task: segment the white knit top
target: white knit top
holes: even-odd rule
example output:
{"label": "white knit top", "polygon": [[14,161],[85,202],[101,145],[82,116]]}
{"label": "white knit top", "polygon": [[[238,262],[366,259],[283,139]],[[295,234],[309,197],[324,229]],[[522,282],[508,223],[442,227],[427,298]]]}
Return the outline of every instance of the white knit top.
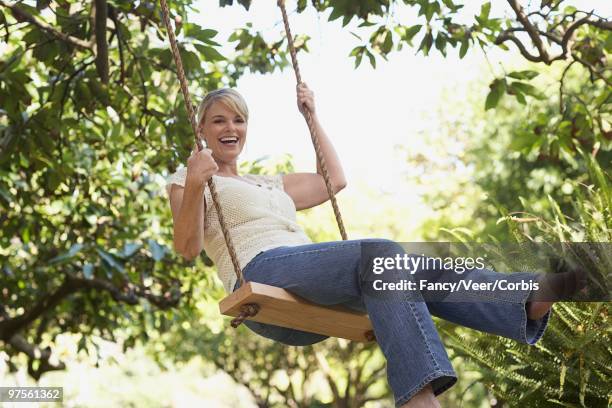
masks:
{"label": "white knit top", "polygon": [[[242,269],[257,255],[266,250],[282,246],[294,246],[313,243],[296,222],[296,210],[293,200],[284,192],[282,175],[258,175],[248,174],[241,176],[254,184],[229,177],[213,176],[225,220],[235,247],[239,263]],[[204,194],[206,202],[206,214],[204,224],[204,250],[217,266],[217,272],[227,293],[231,293],[237,280],[227,248],[208,186],[206,184]],[[166,190],[170,193],[172,184],[185,185],[187,167],[182,167],[166,179]]]}

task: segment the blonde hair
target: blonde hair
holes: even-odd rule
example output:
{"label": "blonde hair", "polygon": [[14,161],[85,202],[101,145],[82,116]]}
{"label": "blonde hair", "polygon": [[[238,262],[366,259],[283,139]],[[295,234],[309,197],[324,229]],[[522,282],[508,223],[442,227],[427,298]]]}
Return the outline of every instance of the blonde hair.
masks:
{"label": "blonde hair", "polygon": [[247,123],[248,121],[249,114],[247,105],[242,95],[232,88],[223,88],[221,89],[215,90],[208,93],[199,105],[197,112],[197,122],[199,126],[212,104],[218,101],[222,103],[242,117]]}

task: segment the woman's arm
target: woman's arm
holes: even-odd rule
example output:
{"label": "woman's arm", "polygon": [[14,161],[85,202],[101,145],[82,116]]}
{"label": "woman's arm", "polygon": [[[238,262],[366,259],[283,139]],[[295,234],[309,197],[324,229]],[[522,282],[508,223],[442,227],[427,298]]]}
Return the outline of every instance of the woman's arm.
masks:
{"label": "woman's arm", "polygon": [[[318,160],[317,161],[317,173],[296,173],[288,174],[283,176],[284,189],[293,200],[297,210],[310,208],[320,204],[328,200],[329,196]],[[329,138],[321,125],[315,110],[314,99],[314,94],[303,84],[298,88],[298,106],[301,112],[305,115],[303,104],[310,110],[320,146],[322,155],[325,161],[333,191],[337,193],[345,187],[347,183],[339,158]]]}
{"label": "woman's arm", "polygon": [[187,162],[187,172],[184,187],[173,184],[170,193],[170,199],[174,229],[174,246],[176,251],[188,260],[192,260],[199,255],[203,248],[204,224],[206,209],[206,203],[204,197],[205,184],[218,171],[218,167],[212,156],[210,148],[199,151],[195,148]]}
{"label": "woman's arm", "polygon": [[174,184],[173,183],[170,195],[170,201],[173,218],[174,244],[175,251],[188,260],[192,260],[198,256],[203,248],[204,219],[206,210],[206,206],[204,198],[204,184],[193,183],[188,176],[184,187]]}

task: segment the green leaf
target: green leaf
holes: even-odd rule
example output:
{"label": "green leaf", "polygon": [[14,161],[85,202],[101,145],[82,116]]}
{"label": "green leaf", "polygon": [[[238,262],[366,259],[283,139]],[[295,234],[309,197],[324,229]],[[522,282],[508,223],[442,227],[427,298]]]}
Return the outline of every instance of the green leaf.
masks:
{"label": "green leaf", "polygon": [[431,21],[432,18],[435,13],[440,11],[440,7],[439,3],[435,2],[431,3],[426,4],[425,9],[425,14],[424,12],[427,22]]}
{"label": "green leaf", "polygon": [[126,273],[125,272],[123,265],[117,261],[113,254],[110,253],[99,248],[96,248],[96,252],[99,254],[103,261],[103,263],[105,263],[110,267],[122,273]]}
{"label": "green leaf", "polygon": [[410,44],[415,35],[419,33],[419,32],[423,26],[421,25],[416,25],[406,29],[402,37],[403,40]]}
{"label": "green leaf", "polygon": [[332,21],[335,20],[343,15],[343,12],[341,8],[339,7],[335,7],[330,14],[328,21]]}
{"label": "green leaf", "polygon": [[467,52],[469,48],[469,40],[466,38],[461,41],[460,53],[459,51],[460,60],[461,59],[463,59],[467,53]]}
{"label": "green leaf", "polygon": [[96,78],[88,82],[89,89],[96,97],[101,104],[105,106],[109,106],[110,104],[109,94],[107,85],[102,83]]}
{"label": "green leaf", "polygon": [[154,240],[152,239],[148,239],[147,241],[153,258],[155,261],[159,261],[165,256],[166,252],[166,248],[163,246],[159,244]]}
{"label": "green leaf", "polygon": [[53,258],[52,259],[48,261],[48,265],[54,265],[66,263],[68,261],[74,258],[77,253],[84,247],[82,244],[78,243],[72,245],[70,249],[65,253]]}
{"label": "green leaf", "polygon": [[132,257],[143,245],[140,243],[126,243],[124,246],[122,253],[123,257],[128,258]]}
{"label": "green leaf", "polygon": [[36,7],[38,10],[42,10],[48,7],[51,1],[52,0],[37,0],[36,3]]}
{"label": "green leaf", "polygon": [[298,0],[297,10],[298,12],[299,13],[303,12],[307,6],[307,0]]}
{"label": "green leaf", "polygon": [[446,50],[445,50],[447,42],[443,33],[438,33],[438,34],[435,41],[436,50],[437,48],[445,57],[446,55]]}
{"label": "green leaf", "polygon": [[254,38],[246,31],[242,31],[242,32],[238,38],[240,42],[236,45],[235,50],[238,51],[243,49],[250,45],[253,42]]}
{"label": "green leaf", "polygon": [[350,53],[349,56],[356,56],[362,53],[365,49],[365,47],[363,46],[358,46],[354,48],[353,49]]}
{"label": "green leaf", "polygon": [[376,68],[376,62],[375,57],[370,51],[366,49],[366,53],[369,59],[370,63],[373,68]]}
{"label": "green leaf", "polygon": [[40,30],[36,27],[32,27],[32,29],[25,34],[22,38],[22,40],[26,45],[30,45],[39,42],[43,38],[44,34],[42,34]]}
{"label": "green leaf", "polygon": [[428,32],[424,37],[419,47],[418,51],[422,51],[425,56],[429,55],[429,50],[430,50],[433,43],[433,36],[431,32]]}
{"label": "green leaf", "polygon": [[345,15],[343,19],[342,26],[344,27],[349,24],[353,17],[352,15]]}
{"label": "green leaf", "polygon": [[612,53],[612,32],[608,32],[606,35],[604,43],[604,48],[607,53]]}
{"label": "green leaf", "polygon": [[515,71],[508,74],[508,76],[515,79],[526,80],[530,80],[538,76],[539,74],[538,72],[529,70],[524,70],[526,71]]}
{"label": "green leaf", "polygon": [[369,27],[375,25],[375,23],[367,21],[363,21],[362,23],[357,26],[360,27]]}
{"label": "green leaf", "polygon": [[506,91],[506,81],[501,79],[495,79],[490,86],[491,89],[486,99],[485,106],[485,110],[489,110],[496,107],[501,99],[503,95]]}
{"label": "green leaf", "polygon": [[46,173],[47,180],[46,185],[49,192],[55,192],[62,180],[61,174],[53,168],[49,168],[47,172]]}
{"label": "green leaf", "polygon": [[390,52],[393,46],[392,35],[390,31],[386,31],[385,37],[384,41],[382,45],[382,52],[386,54]]}
{"label": "green leaf", "polygon": [[490,2],[486,2],[481,6],[481,10],[479,18],[484,21],[488,20],[490,12],[491,7],[491,3]]}
{"label": "green leaf", "polygon": [[32,54],[35,58],[44,63],[48,65],[50,64],[52,60],[60,54],[60,50],[57,42],[53,42],[43,46],[39,46],[35,47]]}
{"label": "green leaf", "polygon": [[83,276],[87,279],[92,279],[94,275],[94,269],[95,269],[94,265],[90,263],[86,263],[83,267]]}
{"label": "green leaf", "polygon": [[200,44],[194,44],[194,46],[202,55],[206,61],[211,61],[211,62],[224,60],[227,59],[214,48],[209,46],[208,46]]}
{"label": "green leaf", "polygon": [[544,99],[544,96],[538,89],[531,85],[526,83],[520,82],[513,82],[512,84],[513,88],[517,90],[522,93],[532,96],[538,99]]}
{"label": "green leaf", "polygon": [[191,23],[186,23],[188,24],[184,24],[184,35],[187,37],[193,38],[203,42],[207,42],[218,34],[217,30],[209,29],[203,29],[199,26]]}
{"label": "green leaf", "polygon": [[568,14],[572,14],[576,12],[577,10],[577,8],[573,6],[567,6],[566,8],[565,6],[563,13],[567,15]]}
{"label": "green leaf", "polygon": [[232,33],[228,38],[228,41],[231,42],[237,41],[239,37],[239,33],[243,30],[237,30],[233,32]]}
{"label": "green leaf", "polygon": [[356,56],[355,63],[355,68],[354,66],[355,70],[361,63],[363,55],[363,51]]}

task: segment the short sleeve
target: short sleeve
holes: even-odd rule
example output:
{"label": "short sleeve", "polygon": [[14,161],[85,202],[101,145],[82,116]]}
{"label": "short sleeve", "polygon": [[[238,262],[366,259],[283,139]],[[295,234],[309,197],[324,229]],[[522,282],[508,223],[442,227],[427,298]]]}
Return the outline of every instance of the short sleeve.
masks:
{"label": "short sleeve", "polygon": [[269,175],[259,175],[260,180],[261,180],[267,185],[278,189],[282,191],[284,191],[283,175],[281,172],[281,174]]}
{"label": "short sleeve", "polygon": [[166,178],[166,190],[169,196],[171,189],[172,184],[176,184],[181,186],[184,187],[186,178],[187,168],[183,167],[179,169],[174,173],[173,173]]}

